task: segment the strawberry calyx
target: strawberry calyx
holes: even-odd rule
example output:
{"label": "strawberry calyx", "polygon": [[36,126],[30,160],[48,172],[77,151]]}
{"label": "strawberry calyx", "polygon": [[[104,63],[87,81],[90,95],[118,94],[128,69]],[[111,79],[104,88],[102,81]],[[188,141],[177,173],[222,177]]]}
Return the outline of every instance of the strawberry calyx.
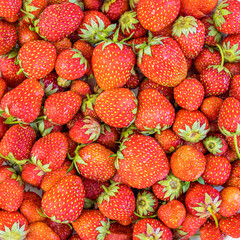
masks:
{"label": "strawberry calyx", "polygon": [[104,135],[106,135],[105,130],[110,133],[111,131],[110,126],[105,123],[104,123],[100,125],[100,133]]}
{"label": "strawberry calyx", "polygon": [[86,129],[85,134],[89,135],[90,133],[90,136],[88,140],[88,141],[92,140],[90,141],[96,141],[98,138],[99,137],[101,128],[99,123],[92,118],[88,116],[85,116],[83,122],[85,123],[84,126],[80,129]]}
{"label": "strawberry calyx", "polygon": [[209,152],[215,155],[223,153],[222,152],[222,148],[223,146],[221,138],[214,136],[209,136],[204,139],[203,143]]}
{"label": "strawberry calyx", "polygon": [[24,0],[23,3],[23,9],[28,12],[28,13],[33,12],[39,9],[38,7],[31,5],[32,4],[32,0]]}
{"label": "strawberry calyx", "polygon": [[137,18],[137,12],[135,11],[128,11],[121,15],[121,16],[119,20],[119,24],[122,32],[123,32],[124,35],[126,33],[124,32],[130,33],[130,29],[135,29],[135,24],[139,23],[139,20]]}
{"label": "strawberry calyx", "polygon": [[53,128],[53,126],[49,128],[45,128],[45,124],[43,120],[38,123],[32,123],[30,124],[31,126],[35,131],[37,133],[39,132],[41,135],[43,137],[51,133],[51,132]]}
{"label": "strawberry calyx", "polygon": [[121,141],[127,138],[138,131],[139,131],[137,127],[136,127],[134,123],[133,123],[128,127],[123,129],[121,133],[120,138]]}
{"label": "strawberry calyx", "polygon": [[173,26],[172,33],[173,37],[174,36],[180,37],[182,34],[186,36],[187,38],[190,33],[192,34],[197,32],[198,22],[197,24],[197,19],[192,16],[185,16],[187,17],[180,16],[175,22]]}
{"label": "strawberry calyx", "polygon": [[232,13],[233,12],[231,12],[225,8],[229,6],[229,3],[228,5],[227,0],[225,0],[221,2],[217,7],[215,12],[213,16],[213,20],[215,25],[220,28],[222,24],[224,24],[226,22],[225,17],[226,16]]}
{"label": "strawberry calyx", "polygon": [[50,164],[47,164],[43,165],[41,161],[42,160],[37,159],[37,157],[35,156],[31,156],[30,160],[28,161],[32,164],[36,165],[36,168],[33,170],[40,170],[40,172],[36,175],[40,176],[43,176],[45,173],[53,171],[49,168]]}
{"label": "strawberry calyx", "polygon": [[11,179],[13,179],[17,181],[18,183],[19,181],[19,185],[22,186],[24,184],[21,177],[16,171],[14,168],[7,168],[9,171],[13,173],[11,177]]}
{"label": "strawberry calyx", "polygon": [[97,202],[88,198],[85,198],[84,201],[84,207],[82,208],[87,209],[95,209],[97,203],[95,203]]}
{"label": "strawberry calyx", "polygon": [[59,76],[58,75],[57,82],[58,86],[63,87],[65,88],[70,86],[72,82],[72,80],[68,80],[63,78]]}
{"label": "strawberry calyx", "polygon": [[101,225],[102,226],[97,227],[95,230],[99,232],[99,233],[96,239],[100,240],[104,240],[107,234],[110,234],[109,227],[110,229],[110,221],[108,218],[107,222],[103,221],[100,221]]}
{"label": "strawberry calyx", "polygon": [[81,65],[83,64],[85,65],[84,69],[86,70],[88,65],[88,63],[86,59],[83,55],[82,52],[76,49],[72,48],[71,51],[75,53],[72,57],[74,59],[80,59],[80,63]]}
{"label": "strawberry calyx", "polygon": [[47,97],[57,92],[59,90],[57,88],[53,88],[53,83],[51,83],[45,88],[42,78],[39,82],[43,88],[44,90],[44,92],[46,96]]}
{"label": "strawberry calyx", "polygon": [[222,37],[220,32],[218,31],[214,25],[214,23],[212,19],[208,19],[207,22],[208,22],[212,25],[207,29],[209,30],[208,35],[209,36],[214,37],[214,41],[218,43],[219,43]]}
{"label": "strawberry calyx", "polygon": [[31,27],[30,29],[31,31],[35,31],[41,38],[47,41],[47,38],[43,36],[39,33],[39,27],[37,26],[40,20],[41,19],[37,19],[33,21],[32,20],[34,27]]}
{"label": "strawberry calyx", "polygon": [[98,204],[102,204],[103,201],[107,201],[109,204],[110,198],[111,197],[113,197],[118,193],[119,187],[118,185],[122,183],[118,182],[115,182],[111,181],[111,185],[108,187],[107,187],[104,185],[102,185],[102,187],[104,190],[104,192],[99,196],[97,200]]}
{"label": "strawberry calyx", "polygon": [[73,3],[80,7],[83,12],[84,10],[84,3],[82,1],[78,0],[69,0],[70,3]]}
{"label": "strawberry calyx", "polygon": [[123,155],[122,151],[128,147],[123,144],[130,138],[124,138],[124,139],[120,144],[119,149],[116,154],[110,155],[111,158],[112,156],[116,157],[115,160],[115,168],[118,169],[119,169],[119,159],[124,159],[124,155]]}
{"label": "strawberry calyx", "polygon": [[85,24],[84,24],[87,29],[80,28],[80,29],[82,32],[83,33],[78,35],[84,40],[92,44],[95,44],[103,40],[103,38],[106,38],[113,34],[113,32],[116,28],[117,25],[116,24],[112,24],[107,27],[105,27],[105,25],[103,21],[97,16],[95,16],[97,20],[97,22],[95,22],[92,18],[91,23],[91,25]]}
{"label": "strawberry calyx", "polygon": [[238,50],[239,48],[239,43],[234,44],[231,48],[230,43],[230,42],[229,40],[226,44],[224,41],[223,46],[223,48],[224,58],[226,62],[239,62],[240,60],[240,50]]}
{"label": "strawberry calyx", "polygon": [[146,240],[150,239],[153,240],[157,240],[161,239],[161,238],[163,234],[163,230],[162,232],[160,228],[154,229],[148,222],[147,225],[147,229],[145,233],[141,233],[137,235],[134,236],[138,238],[141,240]]}
{"label": "strawberry calyx", "polygon": [[5,156],[0,153],[0,157],[5,159],[9,161],[9,163],[12,163],[10,164],[14,166],[18,165],[19,167],[29,161],[28,159],[17,160],[13,154],[12,152],[8,152],[10,153],[6,156]]}
{"label": "strawberry calyx", "polygon": [[95,94],[99,94],[103,92],[104,90],[100,88],[98,84],[95,84],[93,91]]}
{"label": "strawberry calyx", "polygon": [[135,9],[137,4],[139,0],[129,0],[129,5],[131,9]]}
{"label": "strawberry calyx", "polygon": [[147,135],[151,135],[156,133],[161,134],[161,132],[171,127],[170,125],[166,125],[163,127],[162,128],[160,123],[154,128],[149,128],[144,126],[144,129],[145,127],[146,131],[141,131],[142,134]]}
{"label": "strawberry calyx", "polygon": [[202,124],[202,127],[200,121],[195,121],[191,128],[187,125],[185,125],[185,129],[179,129],[179,131],[178,133],[180,137],[186,141],[193,142],[199,142],[199,141],[204,139],[209,131],[210,131],[210,128],[206,129],[206,123]]}
{"label": "strawberry calyx", "polygon": [[94,111],[94,106],[97,98],[99,94],[90,94],[92,95],[87,94],[87,98],[84,98],[82,104],[81,109],[84,113],[86,110],[86,108],[88,108],[93,111]]}
{"label": "strawberry calyx", "polygon": [[26,239],[26,234],[27,236],[28,231],[25,231],[26,226],[25,225],[25,224],[20,227],[20,223],[16,221],[12,226],[11,229],[6,226],[4,226],[4,231],[0,230],[0,239],[7,239],[22,240]]}
{"label": "strawberry calyx", "polygon": [[6,54],[1,56],[3,58],[7,57],[9,59],[17,57],[18,53],[20,48],[14,47],[10,52]]}
{"label": "strawberry calyx", "polygon": [[105,0],[101,8],[101,11],[106,13],[107,12],[108,12],[110,7],[112,3],[116,2],[116,0]]}

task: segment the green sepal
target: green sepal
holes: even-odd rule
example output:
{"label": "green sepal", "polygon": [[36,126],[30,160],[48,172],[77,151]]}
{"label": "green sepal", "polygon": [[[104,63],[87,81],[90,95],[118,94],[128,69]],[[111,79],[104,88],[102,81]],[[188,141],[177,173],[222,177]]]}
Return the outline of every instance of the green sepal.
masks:
{"label": "green sepal", "polygon": [[158,227],[155,231],[154,229],[148,222],[147,225],[147,229],[146,233],[141,233],[137,235],[134,236],[138,238],[141,240],[149,240],[147,239],[155,240],[159,240],[163,238],[161,238],[163,234],[163,231],[159,228]]}
{"label": "green sepal", "polygon": [[4,231],[2,230],[0,230],[0,239],[7,240],[14,240],[14,239],[18,240],[22,240],[26,239],[26,238],[28,231],[25,231],[26,226],[25,225],[25,224],[20,227],[20,225],[19,221],[15,221],[17,222],[14,222],[11,228],[11,229],[4,225]]}
{"label": "green sepal", "polygon": [[111,220],[107,219],[107,222],[103,221],[100,221],[101,225],[102,226],[100,226],[95,229],[98,232],[100,233],[97,235],[97,240],[104,240],[106,236],[106,235],[110,233],[109,229],[110,227],[110,221]]}
{"label": "green sepal", "polygon": [[220,28],[222,27],[220,26],[226,22],[226,21],[224,17],[225,16],[226,16],[232,13],[231,11],[230,13],[230,11],[226,9],[229,5],[227,0],[222,1],[217,7],[216,10],[213,15],[213,19],[215,26],[216,26]]}
{"label": "green sepal", "polygon": [[[35,156],[31,156],[30,163],[36,165],[36,168],[33,170],[40,170],[44,172],[45,173],[50,172],[53,170],[49,168],[50,164],[47,164],[43,165],[41,161],[42,160],[37,159],[37,157]],[[42,174],[41,172],[41,174],[39,173],[41,176]]]}

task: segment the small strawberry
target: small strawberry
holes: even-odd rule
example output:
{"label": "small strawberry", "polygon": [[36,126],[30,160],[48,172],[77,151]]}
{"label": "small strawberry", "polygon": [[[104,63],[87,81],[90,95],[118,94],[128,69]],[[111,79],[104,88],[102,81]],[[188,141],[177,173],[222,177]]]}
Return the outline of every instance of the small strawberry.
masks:
{"label": "small strawberry", "polygon": [[187,16],[185,17],[181,16],[174,22],[173,26],[172,35],[173,37],[177,42],[181,48],[185,57],[192,59],[194,59],[200,52],[204,44],[205,36],[205,27],[203,23],[192,16]]}
{"label": "small strawberry", "polygon": [[134,89],[138,87],[141,81],[139,74],[134,70],[133,70],[131,75],[127,82],[123,87],[127,88],[131,90],[132,89]]}
{"label": "small strawberry", "polygon": [[229,90],[229,95],[230,97],[234,97],[238,100],[240,101],[240,74],[238,75],[236,75],[231,78],[231,80]]}
{"label": "small strawberry", "polygon": [[200,141],[195,143],[193,142],[184,141],[183,145],[187,145],[195,148],[199,151],[204,154],[208,153],[206,152],[208,151],[203,143],[204,142],[200,140]]}
{"label": "small strawberry", "polygon": [[180,201],[176,200],[172,200],[166,204],[161,205],[158,209],[157,213],[158,217],[167,227],[172,228],[179,228],[185,219],[186,215],[186,210],[184,206]]}
{"label": "small strawberry", "polygon": [[84,8],[86,11],[89,10],[97,10],[99,11],[102,5],[102,1],[100,0],[83,0]]}
{"label": "small strawberry", "polygon": [[237,214],[228,218],[222,218],[219,222],[219,226],[221,231],[226,234],[233,238],[240,238],[240,213],[237,213]]}
{"label": "small strawberry", "polygon": [[230,162],[231,163],[239,159],[237,155],[236,151],[230,148],[228,148],[228,149],[222,156],[227,158]]}
{"label": "small strawberry", "polygon": [[215,223],[212,221],[208,220],[205,224],[200,227],[200,236],[201,240],[224,240],[225,236],[225,234],[223,234],[219,228],[220,227],[216,227]]}
{"label": "small strawberry", "polygon": [[55,47],[49,42],[42,40],[34,40],[36,41],[29,42],[23,45],[20,49],[18,56],[19,66],[20,64],[21,69],[18,73],[22,72],[24,73],[26,77],[34,79],[40,79],[44,77],[51,72],[54,68],[55,63],[56,59],[57,56]]}
{"label": "small strawberry", "polygon": [[77,81],[73,81],[70,87],[70,90],[77,93],[83,98],[85,98],[92,93],[90,86],[88,83],[81,80],[75,80]]}
{"label": "small strawberry", "polygon": [[131,225],[124,226],[124,225],[117,223],[111,223],[109,229],[109,233],[106,235],[105,240],[120,239],[125,240],[132,240],[132,234],[133,230]]}
{"label": "small strawberry", "polygon": [[22,5],[22,1],[20,0],[11,0],[6,2],[5,0],[1,0],[0,3],[0,17],[11,17],[18,13],[19,12]]}
{"label": "small strawberry", "polygon": [[232,76],[236,75],[240,75],[240,62],[235,62],[231,63],[227,62],[224,64],[224,68],[225,67],[230,71],[231,75]]}
{"label": "small strawberry", "polygon": [[232,163],[232,170],[230,176],[225,184],[226,187],[237,187],[240,191],[240,164],[240,160],[237,159],[237,160]]}
{"label": "small strawberry", "polygon": [[95,110],[99,118],[104,122],[109,125],[113,127],[121,128],[129,126],[134,120],[137,112],[137,101],[135,96],[133,92],[132,93],[129,89],[123,88],[114,88],[116,89],[107,90],[100,94],[97,98],[95,104]]}
{"label": "small strawberry", "polygon": [[59,41],[53,42],[51,43],[55,46],[57,53],[58,56],[61,52],[70,48],[72,48],[72,44],[69,38],[63,38],[63,39]]}
{"label": "small strawberry", "polygon": [[49,96],[46,100],[44,106],[44,112],[48,119],[54,123],[62,125],[68,123],[80,109],[82,103],[82,99],[81,98],[77,93],[71,91],[67,91],[65,92],[55,93]]}

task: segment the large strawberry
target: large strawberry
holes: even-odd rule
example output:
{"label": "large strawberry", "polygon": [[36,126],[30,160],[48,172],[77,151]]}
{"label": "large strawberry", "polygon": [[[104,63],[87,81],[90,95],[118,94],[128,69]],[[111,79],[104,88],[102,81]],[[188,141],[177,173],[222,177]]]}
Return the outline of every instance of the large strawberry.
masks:
{"label": "large strawberry", "polygon": [[118,154],[118,159],[116,163],[120,176],[131,186],[139,189],[149,187],[153,185],[156,182],[166,177],[170,169],[169,162],[164,151],[160,146],[155,139],[149,136],[145,136],[140,134],[134,134],[129,137],[125,139],[121,145]]}
{"label": "large strawberry", "polygon": [[186,78],[187,72],[187,65],[186,60],[177,42],[171,38],[167,37],[167,38],[158,37],[152,38],[152,35],[150,34],[147,42],[138,45],[135,47],[141,50],[138,53],[138,59],[137,64],[143,74],[151,80],[162,85],[166,86],[173,87],[179,84],[182,80]]}
{"label": "large strawberry", "polygon": [[42,101],[44,94],[43,88],[40,83],[36,80],[30,79],[26,79],[18,86],[12,90],[5,94],[1,101],[2,116],[8,118],[6,123],[18,122],[31,123],[37,118],[40,113],[40,109]]}
{"label": "large strawberry", "polygon": [[34,40],[36,41],[29,42],[22,46],[19,52],[18,57],[19,64],[21,67],[21,71],[24,72],[25,76],[29,78],[38,79],[45,77],[48,74],[54,69],[54,67],[57,55],[56,54],[56,50],[54,46],[49,42],[42,40]]}
{"label": "large strawberry", "polygon": [[240,213],[237,213],[237,214],[228,218],[222,218],[219,222],[219,226],[221,231],[226,234],[233,238],[240,238]]}
{"label": "large strawberry", "polygon": [[113,88],[122,87],[128,80],[131,75],[131,71],[134,67],[135,63],[135,55],[131,47],[127,45],[122,41],[117,40],[118,36],[119,28],[115,34],[112,41],[109,39],[104,41],[95,47],[92,58],[92,68],[98,85],[104,90],[109,90]]}
{"label": "large strawberry", "polygon": [[139,0],[138,2],[137,11],[137,15],[140,22],[143,27],[148,30],[155,32],[161,30],[174,21],[178,14],[180,9],[180,0],[159,0],[161,1],[156,0],[152,1],[148,0]]}
{"label": "large strawberry", "polygon": [[44,212],[50,219],[54,221],[67,223],[75,221],[80,215],[83,209],[85,193],[83,184],[81,178],[75,175],[69,175],[71,176],[66,176],[55,184],[50,190],[44,193],[42,200],[42,208]]}
{"label": "large strawberry", "polygon": [[225,239],[225,234],[223,234],[219,228],[220,227],[216,227],[215,223],[213,221],[209,220],[207,222],[200,227],[200,236],[201,240],[221,240]]}
{"label": "large strawberry", "polygon": [[61,40],[66,37],[70,34],[74,32],[79,26],[83,18],[83,12],[79,6],[73,3],[68,2],[64,2],[60,4],[55,4],[51,5],[44,9],[44,11],[40,14],[38,18],[34,23],[36,32],[43,38],[49,41],[55,42]]}
{"label": "large strawberry", "polygon": [[11,0],[6,2],[5,0],[1,0],[0,3],[0,17],[11,17],[13,16],[19,12],[22,5],[22,0]]}

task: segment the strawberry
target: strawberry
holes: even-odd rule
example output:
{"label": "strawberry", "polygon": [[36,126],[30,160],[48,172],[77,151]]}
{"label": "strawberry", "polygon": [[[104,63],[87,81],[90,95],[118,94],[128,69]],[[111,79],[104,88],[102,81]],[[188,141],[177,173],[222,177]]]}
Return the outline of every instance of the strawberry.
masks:
{"label": "strawberry", "polygon": [[[83,18],[83,12],[79,6],[73,3],[68,2],[64,2],[60,4],[55,4],[51,5],[44,9],[44,11],[40,14],[38,18],[34,23],[35,29],[38,34],[45,39],[49,41],[53,42],[61,40],[66,37],[70,34],[74,32],[79,26]],[[58,23],[57,25],[53,23]]]}
{"label": "strawberry", "polygon": [[70,240],[81,240],[81,239],[77,234],[73,234],[69,239]]}
{"label": "strawberry", "polygon": [[11,17],[18,13],[19,12],[22,5],[22,0],[11,0],[7,2],[5,0],[1,0],[0,3],[0,17]]}
{"label": "strawberry", "polygon": [[99,11],[102,5],[102,1],[100,0],[83,0],[84,8],[86,11],[89,10],[97,10]]}
{"label": "strawberry", "polygon": [[127,88],[131,90],[132,89],[134,89],[138,87],[141,81],[141,80],[138,73],[134,70],[131,75],[127,82],[123,87]]}
{"label": "strawberry", "polygon": [[[174,21],[178,14],[180,9],[180,0],[163,0],[159,1],[139,0],[137,4],[137,15],[140,22],[143,27],[148,30],[155,32],[161,30]],[[155,11],[152,10],[154,9]]]}
{"label": "strawberry", "polygon": [[57,132],[63,131],[62,130],[62,125],[57,125],[46,119],[44,119],[35,124],[31,124],[35,131],[38,132],[39,132],[39,134],[43,137],[50,133]]}
{"label": "strawberry", "polygon": [[157,213],[158,217],[167,227],[172,228],[178,228],[182,224],[185,219],[186,215],[186,210],[184,206],[180,201],[176,200],[172,200],[166,204],[161,205],[158,209]]}
{"label": "strawberry", "polygon": [[230,162],[231,163],[239,159],[238,158],[236,151],[230,148],[228,148],[228,149],[222,156],[226,157]]}
{"label": "strawberry", "polygon": [[99,210],[92,209],[88,209],[90,210],[83,210],[82,213],[78,219],[72,223],[74,229],[77,233],[81,240],[82,239],[90,239],[88,240],[95,239],[105,239],[106,234],[110,233],[109,232],[109,228],[110,222]]}
{"label": "strawberry", "polygon": [[203,240],[223,240],[225,236],[225,234],[223,234],[219,228],[220,227],[216,227],[215,223],[209,220],[205,223],[205,224],[200,227],[200,238]]}
{"label": "strawberry", "polygon": [[119,28],[114,35],[113,40],[106,40],[101,43],[95,47],[93,52],[92,59],[92,67],[97,84],[104,90],[108,90],[121,87],[125,85],[131,75],[131,71],[134,67],[135,63],[135,55],[131,47],[126,45],[123,39],[120,43],[117,39],[119,30]]}
{"label": "strawberry", "polygon": [[85,193],[83,185],[81,178],[75,175],[66,176],[55,184],[50,190],[44,193],[42,200],[42,207],[44,214],[54,221],[65,223],[73,222],[79,217],[83,209]]}
{"label": "strawberry", "polygon": [[38,81],[31,79],[26,79],[18,86],[4,95],[4,96],[1,100],[1,108],[3,112],[2,115],[7,118],[7,123],[12,123],[16,122],[17,123],[21,122],[26,123],[31,123],[37,118],[40,113],[40,108],[42,103],[42,99],[44,95],[43,89],[41,85]]}
{"label": "strawberry", "polygon": [[28,232],[26,238],[26,240],[40,240],[44,239],[53,240],[60,240],[59,236],[45,223],[43,222],[35,222],[29,225],[29,227]]}
{"label": "strawberry", "polygon": [[202,103],[201,108],[201,112],[206,116],[209,121],[213,121],[217,120],[221,106],[222,106],[223,100],[219,97],[214,96],[210,96],[210,97],[205,98]]}
{"label": "strawberry", "polygon": [[[1,117],[0,118],[0,140],[3,138],[8,129],[8,124],[5,124],[5,118]],[[0,145],[1,147],[1,143]]]}
{"label": "strawberry", "polygon": [[153,31],[151,32],[153,36],[161,36],[168,37],[172,37],[172,27],[174,23],[173,21],[172,23],[168,25],[164,28],[158,31],[154,32]]}
{"label": "strawberry", "polygon": [[97,202],[99,210],[103,213],[103,215],[113,220],[123,220],[128,218],[133,215],[133,213],[135,209],[135,197],[131,189],[127,186],[123,184],[114,182],[107,188],[103,185],[104,191],[98,198]]}
{"label": "strawberry", "polygon": [[18,59],[20,67],[21,67],[21,71],[18,71],[24,73],[26,77],[34,79],[39,79],[44,77],[51,72],[54,68],[55,63],[57,55],[56,54],[56,50],[54,46],[49,42],[42,40],[34,40],[36,41],[29,42],[23,45],[20,50],[18,55]]}
{"label": "strawberry", "polygon": [[200,141],[195,143],[193,142],[184,141],[183,145],[186,145],[191,146],[195,148],[199,151],[203,153],[204,154],[206,154],[208,151],[203,143],[204,142],[200,140]]}
{"label": "strawberry", "polygon": [[135,117],[137,112],[137,101],[135,96],[133,92],[132,93],[129,89],[123,88],[118,88],[114,89],[106,90],[97,97],[95,104],[95,110],[99,118],[107,124],[113,127],[121,128],[129,126],[134,120]]}
{"label": "strawberry", "polygon": [[109,233],[106,235],[105,240],[120,239],[125,240],[132,240],[132,234],[133,230],[131,226],[132,225],[124,226],[118,223],[111,223],[109,229]]}
{"label": "strawberry", "polygon": [[234,187],[227,187],[223,189],[220,192],[222,200],[220,207],[219,214],[224,217],[230,217],[236,214],[240,209],[240,191],[238,188]]}
{"label": "strawberry", "polygon": [[198,55],[202,48],[204,44],[205,36],[205,27],[203,23],[192,16],[185,16],[187,17],[180,16],[174,23],[173,25],[172,34],[173,37],[177,42],[181,48],[185,57],[192,59],[193,59]]}
{"label": "strawberry", "polygon": [[233,238],[240,238],[240,213],[237,213],[237,214],[228,218],[222,218],[219,222],[219,226],[221,231],[226,234]]}
{"label": "strawberry", "polygon": [[20,210],[20,212],[27,220],[29,224],[34,223],[32,222],[44,221],[45,217],[42,216],[38,213],[42,213],[41,208],[41,197],[34,192],[24,192],[23,199],[23,201],[19,210]]}
{"label": "strawberry", "polygon": [[214,156],[213,154],[209,154],[205,156],[206,160],[206,167],[204,172],[202,176],[203,179],[206,184],[217,185],[222,185],[226,182],[230,175],[231,169],[231,165],[228,159],[224,157],[220,156]]}
{"label": "strawberry", "polygon": [[240,62],[235,62],[231,63],[227,62],[224,64],[224,68],[225,67],[230,71],[231,75],[232,76],[236,75],[240,75]]}
{"label": "strawberry", "polygon": [[237,187],[240,191],[239,183],[240,185],[240,160],[237,159],[237,160],[232,163],[232,170],[230,176],[225,184],[226,187]]}
{"label": "strawberry", "polygon": [[76,149],[76,155],[73,161],[75,162],[73,162],[76,167],[76,168],[83,177],[93,180],[100,181],[107,181],[111,179],[109,178],[112,178],[116,171],[114,164],[115,160],[114,156],[111,155],[115,154],[110,150],[98,143],[92,143],[90,144]]}
{"label": "strawberry", "polygon": [[146,218],[147,219],[142,219],[137,222],[134,226],[133,231],[133,240],[145,239],[149,239],[153,237],[156,239],[169,240],[173,239],[171,230],[167,227],[160,221],[156,219]]}
{"label": "strawberry", "polygon": [[180,82],[186,78],[187,72],[187,65],[186,60],[177,42],[171,38],[166,38],[158,37],[152,38],[152,35],[150,34],[147,42],[138,45],[135,47],[141,50],[138,53],[138,57],[137,64],[140,69],[145,76],[154,82],[164,86],[172,87],[177,86]]}
{"label": "strawberry", "polygon": [[239,1],[231,0],[222,0],[218,6],[217,6],[216,10],[213,15],[214,24],[218,31],[227,34],[232,34],[239,33],[240,31],[240,26],[236,23],[238,22],[238,18],[240,11],[240,3]]}
{"label": "strawberry", "polygon": [[[17,41],[18,35],[17,37],[17,32],[15,26],[10,23],[7,22],[3,20],[0,20],[0,37],[1,35],[0,42],[0,55],[3,55],[11,51],[15,45]],[[3,5],[5,5],[4,3]],[[1,8],[0,10],[1,11]],[[0,14],[1,16],[1,13]]]}
{"label": "strawberry", "polygon": [[0,210],[0,238],[3,239],[13,239],[17,237],[20,239],[25,239],[25,238],[27,234],[28,227],[28,223],[25,217],[20,213],[16,211],[14,212],[10,212],[2,210]]}
{"label": "strawberry", "polygon": [[70,90],[77,93],[83,98],[85,98],[92,93],[91,89],[89,84],[81,80],[75,80],[77,81],[73,81],[71,85]]}
{"label": "strawberry", "polygon": [[119,150],[117,154],[118,155],[116,164],[119,173],[122,178],[131,186],[139,189],[149,187],[153,185],[156,182],[166,177],[170,169],[169,162],[164,151],[160,146],[155,139],[149,136],[145,136],[140,134],[132,134],[121,143]]}
{"label": "strawberry", "polygon": [[5,93],[6,93],[8,88],[7,87],[7,83],[5,82],[6,81],[1,78],[0,79],[0,100],[1,100]]}
{"label": "strawberry", "polygon": [[231,80],[229,90],[229,96],[232,97],[233,97],[240,101],[240,75],[236,75],[232,77]]}
{"label": "strawberry", "polygon": [[44,106],[44,112],[48,119],[54,123],[59,124],[65,124],[69,122],[79,110],[81,106],[82,102],[82,100],[80,96],[76,93],[71,91],[67,91],[65,92],[55,93],[49,96],[46,100]]}
{"label": "strawberry", "polygon": [[69,38],[64,38],[61,40],[56,42],[52,42],[52,44],[55,46],[57,53],[58,56],[61,52],[70,48],[72,48],[72,44]]}
{"label": "strawberry", "polygon": [[194,66],[196,70],[200,73],[206,68],[211,65],[220,65],[221,63],[221,54],[213,48],[209,47],[203,47],[199,54],[198,55],[193,61]]}
{"label": "strawberry", "polygon": [[101,7],[101,11],[109,18],[111,22],[115,22],[115,21],[119,20],[119,19],[125,12],[130,10],[129,4],[128,0],[115,0],[107,1],[109,0],[104,0],[102,5]]}
{"label": "strawberry", "polygon": [[175,121],[172,128],[175,133],[180,137],[186,141],[193,142],[197,142],[205,138],[210,129],[209,127],[209,123],[207,119],[199,110],[193,111],[186,110],[182,109],[181,109],[177,112],[176,116]]}
{"label": "strawberry", "polygon": [[198,80],[193,78],[191,79],[188,78],[188,79],[183,80],[179,85],[174,88],[174,99],[179,106],[190,111],[193,111],[198,109],[201,105],[203,101],[204,97],[204,88],[203,86]]}
{"label": "strawberry", "polygon": [[146,89],[142,91],[141,91],[138,96],[138,106],[135,123],[136,127],[140,130],[146,132],[154,133],[156,132],[160,133],[160,131],[165,130],[168,128],[170,128],[174,121],[175,117],[175,111],[170,101],[155,89]]}
{"label": "strawberry", "polygon": [[[9,212],[13,212],[18,210],[22,203],[23,199],[24,185],[22,181],[20,176],[18,176],[18,175],[14,169],[6,166],[1,166],[0,169],[0,208]],[[11,189],[11,191],[8,190]]]}

